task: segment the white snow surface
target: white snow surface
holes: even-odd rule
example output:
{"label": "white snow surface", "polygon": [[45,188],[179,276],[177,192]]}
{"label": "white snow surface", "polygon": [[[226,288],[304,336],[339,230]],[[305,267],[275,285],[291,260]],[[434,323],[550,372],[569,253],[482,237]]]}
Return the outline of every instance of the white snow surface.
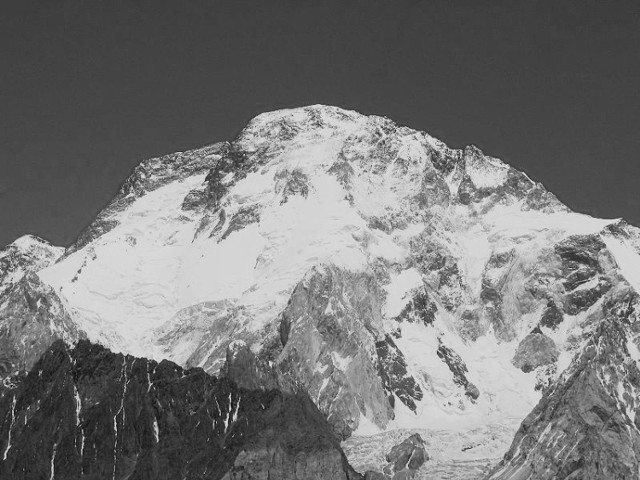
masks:
{"label": "white snow surface", "polygon": [[48,241],[34,235],[28,234],[20,237],[0,250],[0,293],[9,286],[19,281],[29,271],[38,271],[56,261],[64,252],[64,248],[51,245]]}
{"label": "white snow surface", "polygon": [[482,188],[495,187],[504,184],[507,178],[509,167],[498,159],[487,157],[480,159],[474,157],[466,159],[466,170],[473,184],[477,187]]}
{"label": "white snow surface", "polygon": [[[119,225],[82,248],[38,273],[65,301],[75,320],[91,339],[117,351],[155,359],[185,360],[193,343],[190,337],[169,353],[160,342],[157,332],[180,321],[180,313],[204,304],[243,308],[239,328],[256,333],[275,320],[285,307],[293,289],[313,267],[329,264],[351,271],[371,271],[373,264],[385,264],[389,274],[382,306],[384,325],[388,329],[416,290],[428,283],[410,261],[410,242],[430,226],[451,251],[467,284],[469,301],[478,301],[483,279],[504,274],[487,270],[486,265],[493,253],[514,250],[519,261],[510,274],[525,277],[549,247],[571,235],[597,233],[616,220],[604,220],[566,211],[537,211],[518,203],[498,204],[480,214],[458,204],[434,208],[434,214],[426,219],[408,214],[416,194],[422,189],[423,172],[429,160],[426,147],[445,150],[446,146],[435,139],[407,129],[397,157],[352,162],[354,170],[349,191],[328,170],[347,153],[355,158],[367,150],[357,146],[341,153],[347,139],[371,133],[371,119],[355,113],[322,106],[323,127],[298,131],[292,140],[282,141],[273,137],[307,122],[303,109],[267,113],[253,119],[237,141],[248,151],[257,151],[265,145],[282,142],[282,151],[232,186],[221,203],[227,214],[223,232],[231,219],[242,207],[257,206],[260,219],[223,238],[198,231],[204,213],[180,208],[184,198],[191,190],[204,188],[205,175],[196,175],[166,184],[142,196],[113,217]],[[431,439],[458,434],[471,444],[488,430],[501,432],[499,446],[486,447],[476,458],[493,460],[502,454],[518,424],[539,400],[535,375],[524,373],[510,364],[520,339],[529,332],[534,313],[517,316],[517,338],[510,342],[499,341],[492,330],[472,343],[462,339],[455,328],[463,308],[449,312],[440,305],[433,325],[402,323],[402,336],[395,340],[425,395],[414,414],[396,398],[396,417],[386,429],[422,429]],[[447,365],[437,356],[439,339],[464,359],[470,379],[482,392],[477,402],[470,402],[453,382]],[[467,171],[476,187],[490,188],[503,185],[510,167],[493,158],[467,160]],[[622,241],[610,238],[606,241],[625,277],[636,289],[640,288],[640,255]],[[292,195],[285,202],[276,187],[278,177],[296,170],[308,178],[308,196]],[[404,215],[413,219],[407,224],[384,230],[371,226],[370,218],[393,218]],[[363,414],[355,437],[380,433],[380,428]],[[443,445],[442,461],[466,461],[457,446]],[[561,364],[568,364],[572,355],[561,345]],[[345,367],[349,359],[333,355],[334,363]],[[558,331],[558,342],[564,344],[570,331]],[[578,325],[580,318],[567,320],[565,329]]]}
{"label": "white snow surface", "polygon": [[350,463],[357,471],[364,472],[368,470],[381,471],[386,464],[385,455],[395,446],[414,433],[418,433],[426,443],[425,448],[430,458],[416,473],[416,479],[443,480],[447,479],[464,480],[478,480],[488,473],[489,469],[498,463],[511,442],[518,425],[488,424],[481,427],[462,430],[450,430],[424,429],[417,426],[363,435],[356,435],[344,442],[342,446]]}
{"label": "white snow surface", "polygon": [[622,274],[636,291],[640,291],[640,254],[634,249],[632,245],[627,244],[618,239],[609,236],[605,237],[605,242],[608,248],[613,254]]}
{"label": "white snow surface", "polygon": [[[77,321],[90,337],[114,350],[158,359],[164,354],[155,343],[154,331],[183,309],[199,303],[226,300],[244,307],[252,322],[248,327],[257,330],[284,308],[290,292],[312,265],[331,263],[353,271],[367,267],[368,252],[363,243],[371,243],[376,248],[385,241],[384,235],[367,230],[365,220],[345,200],[345,192],[336,179],[325,172],[335,160],[343,140],[358,124],[349,123],[335,139],[332,135],[320,138],[301,139],[298,148],[290,148],[278,158],[237,183],[228,194],[227,218],[243,206],[257,204],[261,207],[260,222],[249,225],[220,242],[203,236],[194,240],[200,218],[195,214],[181,210],[182,200],[188,192],[202,186],[205,175],[198,175],[168,184],[146,194],[117,216],[118,226],[60,262],[40,272],[41,279],[50,284],[67,299],[75,312]],[[294,196],[281,205],[274,183],[276,172],[295,169],[303,171],[312,180],[308,199]]]}

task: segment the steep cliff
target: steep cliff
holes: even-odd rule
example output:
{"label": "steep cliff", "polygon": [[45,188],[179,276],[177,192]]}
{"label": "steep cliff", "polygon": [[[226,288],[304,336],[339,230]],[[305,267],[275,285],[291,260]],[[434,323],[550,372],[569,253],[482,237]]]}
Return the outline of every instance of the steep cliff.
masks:
{"label": "steep cliff", "polygon": [[[340,438],[375,434],[400,428],[447,432],[488,428],[516,433],[521,422],[539,402],[548,402],[549,389],[558,389],[589,350],[597,330],[611,323],[608,312],[627,305],[620,291],[636,292],[640,287],[640,230],[619,220],[601,220],[570,211],[555,196],[525,174],[471,146],[453,150],[428,134],[398,125],[388,119],[320,105],[266,113],[252,119],[235,140],[144,161],[86,231],[63,253],[50,246],[13,264],[6,271],[0,284],[0,339],[6,352],[4,375],[30,367],[52,340],[87,338],[114,351],[160,361],[166,358],[186,368],[200,367],[209,374],[235,376],[247,387],[301,388],[309,395]],[[254,359],[235,373],[227,369],[228,347],[244,344],[237,352]],[[620,360],[635,362],[629,351],[615,347]],[[521,465],[514,454],[509,465]],[[458,452],[463,459],[472,448]]]}
{"label": "steep cliff", "polygon": [[92,478],[137,479],[328,479],[354,480],[360,478],[348,465],[337,440],[322,415],[304,393],[286,393],[276,390],[248,390],[237,386],[233,381],[209,376],[200,369],[185,370],[169,361],[157,362],[114,353],[84,340],[73,349],[58,340],[28,372],[0,390],[0,453],[0,477],[8,479],[88,479]]}

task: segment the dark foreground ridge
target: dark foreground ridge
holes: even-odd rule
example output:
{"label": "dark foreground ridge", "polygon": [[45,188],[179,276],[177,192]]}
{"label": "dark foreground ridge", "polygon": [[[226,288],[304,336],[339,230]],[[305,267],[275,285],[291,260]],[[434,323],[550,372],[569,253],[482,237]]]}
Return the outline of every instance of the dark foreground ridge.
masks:
{"label": "dark foreground ridge", "polygon": [[349,465],[328,423],[305,393],[284,393],[278,390],[249,390],[240,388],[230,379],[212,377],[199,368],[186,370],[168,361],[157,362],[113,353],[102,347],[83,340],[73,349],[60,340],[54,343],[28,373],[0,387],[0,478],[8,480],[55,479],[59,480],[92,479],[136,480],[147,479],[219,479],[232,480],[265,479],[336,479],[355,480],[361,478]]}

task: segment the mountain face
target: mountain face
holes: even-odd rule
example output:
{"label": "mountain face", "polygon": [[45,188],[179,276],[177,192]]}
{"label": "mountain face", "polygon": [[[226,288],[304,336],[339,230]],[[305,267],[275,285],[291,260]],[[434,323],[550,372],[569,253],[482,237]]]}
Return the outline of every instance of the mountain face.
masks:
{"label": "mountain face", "polygon": [[[62,251],[32,237],[20,239],[0,252],[0,334],[6,384],[15,371],[28,371],[56,338],[72,343],[85,338],[115,352],[159,362],[166,359],[186,369],[200,368],[209,375],[232,377],[240,388],[309,396],[339,439],[373,436],[399,429],[462,433],[488,427],[516,435],[502,462],[490,474],[491,478],[635,478],[638,474],[636,422],[639,347],[637,317],[640,282],[640,231],[621,220],[602,220],[572,212],[538,182],[476,148],[452,149],[425,133],[396,125],[390,120],[322,105],[262,114],[251,121],[235,140],[141,162],[116,196],[70,248]],[[230,346],[243,359],[237,367],[229,366]],[[464,447],[459,455],[473,453],[475,446]]]}
{"label": "mountain face", "polygon": [[52,287],[41,281],[36,272],[52,264],[64,254],[64,248],[55,247],[42,239],[28,235],[21,238],[0,250],[0,377],[4,378],[30,369],[40,356],[55,340],[60,339],[72,342],[84,337],[84,333],[80,330],[67,311],[63,298],[59,297]]}
{"label": "mountain face", "polygon": [[640,405],[639,401],[640,377],[637,333],[640,329],[640,321],[635,310],[638,294],[624,291],[619,293],[618,301],[604,305],[605,317],[595,328],[586,345],[559,379],[545,393],[541,401],[522,423],[511,447],[490,478],[495,479],[530,478],[556,478],[579,479],[587,478],[640,479],[639,465],[640,447]]}
{"label": "mountain face", "polygon": [[0,443],[0,449],[3,453],[0,471],[2,478],[29,479],[35,478],[198,479],[245,480],[263,478],[321,479],[328,478],[354,480],[359,477],[348,465],[337,440],[322,415],[305,394],[284,394],[276,390],[245,390],[230,380],[210,377],[200,368],[185,370],[169,361],[157,362],[109,352],[102,347],[81,340],[74,349],[57,340],[28,373],[10,387],[0,389],[0,416],[5,434]]}

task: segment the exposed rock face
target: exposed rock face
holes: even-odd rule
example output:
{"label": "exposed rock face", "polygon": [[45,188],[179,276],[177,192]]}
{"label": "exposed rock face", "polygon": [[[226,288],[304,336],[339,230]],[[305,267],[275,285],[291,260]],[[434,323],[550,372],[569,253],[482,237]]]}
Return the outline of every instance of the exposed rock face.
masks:
{"label": "exposed rock face", "polygon": [[208,197],[205,189],[199,190],[193,190],[188,193],[185,197],[182,204],[182,210],[196,210],[203,209],[207,205],[207,201]]}
{"label": "exposed rock face", "polygon": [[563,313],[558,307],[553,300],[550,299],[547,303],[540,321],[540,325],[547,328],[554,330],[562,323],[563,319]]}
{"label": "exposed rock face", "polygon": [[41,239],[33,236],[24,236],[0,250],[0,380],[19,372],[29,370],[51,343],[57,339],[76,340],[84,335],[70,317],[57,293],[48,285],[43,283],[38,277],[35,272],[52,264],[63,254],[64,249],[56,247]]}
{"label": "exposed rock face", "polygon": [[556,245],[555,250],[562,260],[563,278],[563,284],[569,293],[565,300],[564,310],[571,316],[586,310],[599,300],[611,287],[610,283],[603,269],[603,264],[611,261],[605,244],[599,236],[593,235],[573,236]]}
{"label": "exposed rock face", "polygon": [[483,313],[488,321],[487,323],[493,326],[500,337],[506,339],[512,338],[514,334],[511,322],[505,321],[505,313],[503,310],[503,290],[507,284],[509,279],[508,275],[504,275],[502,272],[510,270],[516,257],[514,249],[512,250],[493,252],[484,270],[480,297],[483,303]]}
{"label": "exposed rock face", "polygon": [[224,365],[221,370],[220,375],[233,381],[241,388],[256,390],[263,389],[278,389],[289,392],[295,391],[294,385],[287,385],[276,370],[256,357],[256,356],[243,341],[238,340],[231,343],[227,348],[226,360]]}
{"label": "exposed rock face", "polygon": [[290,196],[297,195],[307,198],[309,191],[309,179],[302,171],[295,169],[291,171],[284,170],[276,174],[276,178],[275,191],[282,196],[281,203],[286,203]]}
{"label": "exposed rock face", "polygon": [[564,309],[567,314],[574,315],[587,310],[597,302],[612,286],[607,280],[600,280],[591,288],[582,288],[574,290],[566,299]]}
{"label": "exposed rock face", "polygon": [[464,205],[483,202],[492,205],[510,201],[514,196],[523,198],[529,208],[552,211],[565,208],[554,195],[548,192],[540,185],[533,182],[525,175],[509,167],[496,159],[485,156],[476,146],[467,146],[461,154],[461,164],[465,168],[460,170],[459,176],[461,180],[458,189],[458,201]]}
{"label": "exposed rock face", "polygon": [[260,217],[259,212],[259,206],[255,205],[245,207],[241,208],[238,212],[233,215],[229,222],[229,225],[220,238],[220,242],[225,239],[234,232],[242,229],[248,225],[254,223],[259,222]]}
{"label": "exposed rock face", "polygon": [[46,352],[29,374],[18,379],[10,388],[0,387],[0,474],[7,479],[47,478],[58,479],[87,478],[144,479],[206,478],[211,479],[324,479],[329,478],[355,480],[359,477],[349,466],[324,418],[305,394],[285,394],[276,390],[245,390],[231,381],[208,376],[200,369],[185,370],[169,362],[155,362],[114,353],[82,340],[73,350],[58,341]]}
{"label": "exposed rock face", "polygon": [[437,305],[432,301],[430,299],[428,292],[424,289],[422,289],[411,299],[396,318],[396,321],[401,322],[405,321],[410,322],[421,322],[426,325],[433,324],[437,310]]}
{"label": "exposed rock face", "polygon": [[[138,165],[128,179],[124,182],[115,198],[101,211],[97,217],[78,237],[74,243],[67,251],[67,255],[76,251],[118,226],[117,214],[123,211],[140,197],[169,183],[177,181],[199,173],[204,173],[215,167],[220,159],[220,155],[228,151],[230,145],[226,142],[220,142],[191,151],[185,152],[179,152],[146,160]],[[189,200],[185,199],[187,209],[195,205],[193,196]]]}
{"label": "exposed rock face", "polygon": [[36,272],[54,263],[64,252],[64,248],[53,246],[48,242],[38,237],[31,235],[25,235],[0,250],[0,297],[9,288],[27,274],[32,272]]}
{"label": "exposed rock face", "polygon": [[452,373],[454,382],[465,389],[465,394],[471,399],[475,401],[481,395],[477,387],[467,379],[466,374],[469,370],[459,355],[450,348],[442,344],[440,344],[437,351],[438,356],[447,366]]}
{"label": "exposed rock face", "polygon": [[437,291],[438,295],[446,310],[451,311],[456,309],[467,300],[469,294],[467,285],[461,275],[456,258],[447,245],[442,243],[435,238],[431,229],[426,228],[421,234],[412,239],[410,244],[413,263],[416,267],[425,277],[426,282],[432,290]]}
{"label": "exposed rock face", "polygon": [[[542,393],[566,381],[566,366],[581,355],[611,310],[628,308],[620,290],[640,291],[640,230],[617,220],[601,220],[571,212],[540,184],[475,147],[453,150],[428,134],[397,125],[389,119],[319,105],[267,113],[254,118],[235,140],[142,162],[114,199],[66,253],[35,240],[33,253],[0,254],[0,341],[4,375],[30,366],[51,341],[61,337],[76,341],[84,331],[91,341],[142,358],[169,359],[185,367],[200,367],[210,374],[222,373],[247,388],[304,389],[341,438],[388,428],[432,428],[436,418],[444,430],[450,425],[495,423],[509,430],[535,406]],[[266,443],[261,451],[270,458],[289,458]],[[265,457],[254,452],[243,461],[259,465]],[[301,472],[311,467],[299,458]]]}
{"label": "exposed rock face", "polygon": [[333,164],[329,169],[328,173],[335,175],[340,184],[346,189],[347,189],[351,186],[352,178],[355,172],[353,168],[347,160],[341,155]]}
{"label": "exposed rock face", "polygon": [[382,381],[377,373],[376,339],[382,330],[380,307],[380,291],[372,275],[353,274],[331,267],[312,270],[294,290],[281,318],[280,337],[283,348],[277,359],[280,370],[293,375],[302,383],[321,410],[325,413],[338,434],[346,439],[358,425],[361,411],[377,423],[384,425],[393,415]]}
{"label": "exposed rock face", "polygon": [[5,292],[0,303],[0,378],[29,370],[54,341],[60,339],[74,341],[85,336],[72,320],[60,299],[50,286],[43,284],[34,273],[27,273],[24,277]]}
{"label": "exposed rock face", "polygon": [[417,470],[425,461],[429,459],[424,447],[425,443],[419,434],[414,434],[400,444],[393,447],[386,457],[386,461],[393,465],[393,471],[398,472],[404,469]]}
{"label": "exposed rock face", "polygon": [[515,366],[525,372],[529,372],[541,366],[554,363],[558,358],[559,352],[553,340],[547,336],[541,333],[531,333],[522,340],[517,349],[512,362]]}
{"label": "exposed rock face", "polygon": [[425,462],[429,460],[429,456],[425,448],[425,443],[419,434],[414,434],[399,444],[394,446],[384,459],[388,462],[381,472],[371,471],[366,472],[365,476],[365,480],[408,480],[415,478],[416,472]]}
{"label": "exposed rock face", "polygon": [[605,320],[595,329],[583,351],[556,383],[547,390],[540,402],[524,421],[503,461],[488,478],[495,479],[595,479],[640,479],[638,467],[640,456],[640,433],[636,415],[640,410],[638,395],[640,391],[640,373],[637,362],[640,358],[631,356],[628,348],[636,349],[638,325],[637,300],[629,303],[635,294],[619,299],[629,308],[621,308],[612,303],[605,306]]}

